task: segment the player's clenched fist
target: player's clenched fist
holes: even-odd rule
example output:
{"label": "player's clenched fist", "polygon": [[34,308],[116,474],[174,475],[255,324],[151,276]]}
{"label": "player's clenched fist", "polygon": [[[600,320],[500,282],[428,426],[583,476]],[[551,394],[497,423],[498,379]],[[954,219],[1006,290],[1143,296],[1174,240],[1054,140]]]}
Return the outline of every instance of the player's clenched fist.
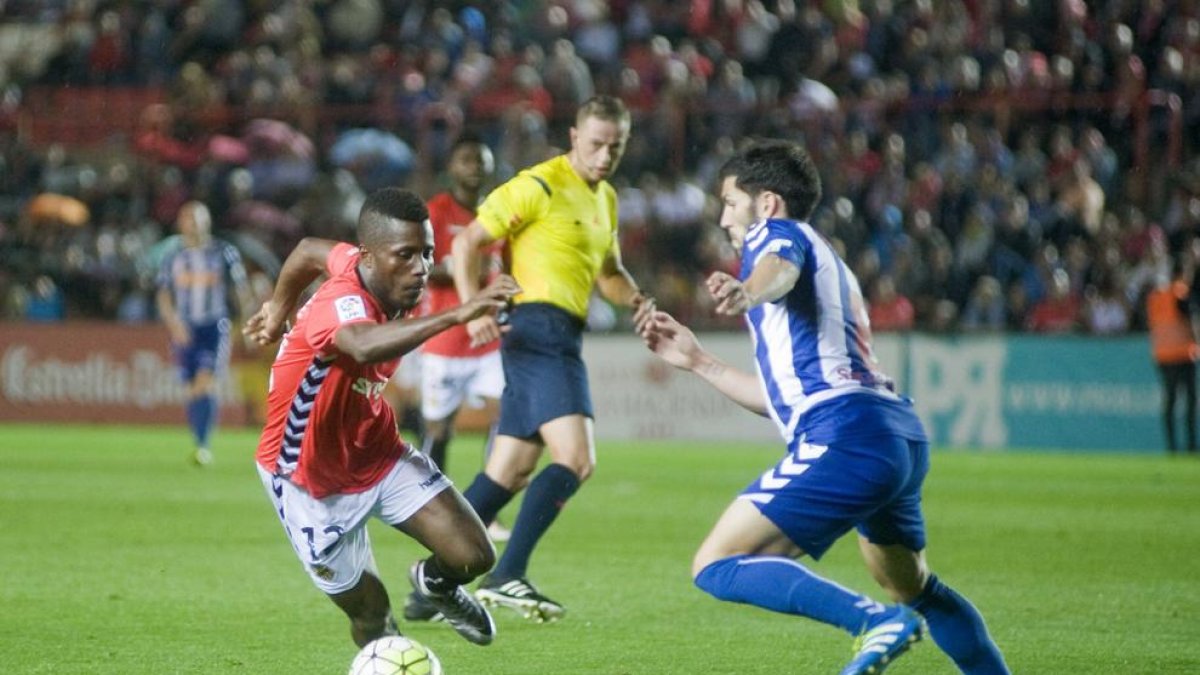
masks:
{"label": "player's clenched fist", "polygon": [[706,286],[708,291],[717,304],[715,310],[719,314],[730,316],[740,315],[748,310],[753,304],[742,282],[724,272],[715,272],[706,279]]}

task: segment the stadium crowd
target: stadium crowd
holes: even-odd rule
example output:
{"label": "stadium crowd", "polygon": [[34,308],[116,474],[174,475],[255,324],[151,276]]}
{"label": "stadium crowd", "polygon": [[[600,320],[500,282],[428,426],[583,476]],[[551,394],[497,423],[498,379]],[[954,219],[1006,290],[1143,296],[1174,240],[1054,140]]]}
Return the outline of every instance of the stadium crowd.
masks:
{"label": "stadium crowd", "polygon": [[[495,150],[500,180],[550,155],[563,143],[576,106],[594,93],[618,94],[634,112],[632,141],[617,177],[626,265],[676,316],[693,325],[717,327],[697,280],[735,260],[714,222],[718,206],[711,195],[715,172],[740,143],[760,135],[805,141],[822,171],[825,195],[813,223],[845,253],[865,289],[875,330],[1001,330],[1111,334],[1144,328],[1143,299],[1159,276],[1200,257],[1200,53],[1200,1],[826,0],[614,0],[516,1],[472,4],[397,0],[7,0],[0,36],[0,317],[46,320],[87,317],[151,320],[153,263],[180,205],[193,198],[210,204],[218,234],[239,246],[263,289],[287,252],[304,234],[349,240],[365,193],[388,184],[433,193],[449,144],[464,127],[478,130]],[[133,132],[93,146],[29,143],[19,121],[29,92],[46,87],[162,91],[162,99],[145,106]],[[1179,97],[1175,120],[1164,105],[1147,106],[1149,91]],[[104,111],[65,108],[57,113],[87,122]]]}

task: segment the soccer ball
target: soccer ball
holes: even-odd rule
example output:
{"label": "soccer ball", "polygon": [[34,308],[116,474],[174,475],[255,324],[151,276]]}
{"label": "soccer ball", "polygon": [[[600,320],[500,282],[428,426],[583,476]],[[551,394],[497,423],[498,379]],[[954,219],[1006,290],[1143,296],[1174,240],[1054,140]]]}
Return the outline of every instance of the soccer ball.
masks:
{"label": "soccer ball", "polygon": [[386,636],[373,641],[364,646],[356,656],[349,669],[349,675],[442,675],[443,671],[439,660],[433,652],[413,639],[401,636]]}

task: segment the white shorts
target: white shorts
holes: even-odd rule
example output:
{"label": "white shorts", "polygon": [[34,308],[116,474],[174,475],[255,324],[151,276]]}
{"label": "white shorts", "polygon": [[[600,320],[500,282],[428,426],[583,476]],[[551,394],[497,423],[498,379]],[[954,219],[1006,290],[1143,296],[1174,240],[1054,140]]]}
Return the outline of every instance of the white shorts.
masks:
{"label": "white shorts", "polygon": [[401,359],[399,366],[391,378],[398,388],[417,391],[421,386],[424,355],[418,350],[413,350],[404,355]]}
{"label": "white shorts", "polygon": [[375,517],[392,526],[404,522],[452,483],[425,455],[414,449],[410,450],[380,482],[363,493],[335,494],[318,500],[288,480],[273,475],[257,465],[259,475],[297,555],[317,587],[327,594],[347,592],[356,586],[365,570],[378,576],[366,525],[369,517]]}
{"label": "white shorts", "polygon": [[423,418],[430,420],[443,420],[461,407],[465,402],[472,407],[481,407],[486,398],[498,400],[503,392],[505,382],[500,352],[497,350],[484,355],[475,357],[450,357],[433,354],[423,354],[422,371],[421,406]]}

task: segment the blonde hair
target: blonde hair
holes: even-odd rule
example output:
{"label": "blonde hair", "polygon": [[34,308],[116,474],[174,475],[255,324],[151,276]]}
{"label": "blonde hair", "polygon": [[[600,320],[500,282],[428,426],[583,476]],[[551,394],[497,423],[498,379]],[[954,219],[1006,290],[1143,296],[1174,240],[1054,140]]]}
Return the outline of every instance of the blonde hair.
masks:
{"label": "blonde hair", "polygon": [[595,118],[620,124],[630,125],[630,113],[622,100],[613,96],[603,95],[597,95],[584,102],[578,109],[575,122],[576,126],[580,126],[587,118]]}

